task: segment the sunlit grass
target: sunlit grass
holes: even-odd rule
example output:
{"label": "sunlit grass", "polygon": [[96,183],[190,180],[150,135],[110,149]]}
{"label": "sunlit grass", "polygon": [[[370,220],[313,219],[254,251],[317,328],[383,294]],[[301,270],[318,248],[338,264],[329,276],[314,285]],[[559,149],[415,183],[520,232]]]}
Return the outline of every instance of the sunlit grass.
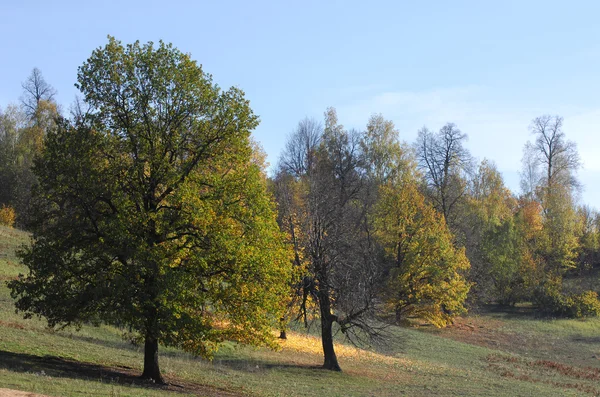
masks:
{"label": "sunlit grass", "polygon": [[[593,380],[581,379],[570,375],[586,373],[584,367],[569,362],[570,351],[589,356],[600,350],[600,344],[594,337],[599,336],[600,322],[573,320],[539,321],[531,319],[481,316],[483,326],[497,327],[493,331],[509,339],[520,335],[531,349],[521,353],[512,351],[505,346],[487,347],[447,338],[451,330],[433,330],[426,332],[409,328],[389,327],[387,344],[359,348],[343,341],[338,334],[336,352],[344,372],[338,373],[320,369],[323,360],[321,342],[313,330],[309,333],[299,327],[288,332],[288,340],[279,340],[280,350],[247,347],[228,342],[223,345],[212,362],[197,358],[173,348],[160,347],[160,364],[164,375],[172,382],[200,385],[216,392],[198,392],[199,395],[224,395],[275,396],[472,396],[593,395]],[[180,396],[185,394],[136,385],[76,376],[55,370],[46,360],[66,360],[73,364],[100,365],[108,370],[123,368],[131,374],[140,374],[143,357],[142,348],[123,338],[123,331],[109,326],[85,326],[79,331],[68,329],[61,331],[48,330],[43,319],[24,320],[20,314],[16,314],[9,292],[3,281],[0,285],[0,388],[10,388],[57,396]],[[0,228],[0,277],[11,278],[25,271],[14,255],[14,248],[28,241],[29,235],[14,229]],[[552,345],[533,344],[539,340],[560,342],[564,345],[551,350]],[[545,358],[544,365],[534,363]]]}

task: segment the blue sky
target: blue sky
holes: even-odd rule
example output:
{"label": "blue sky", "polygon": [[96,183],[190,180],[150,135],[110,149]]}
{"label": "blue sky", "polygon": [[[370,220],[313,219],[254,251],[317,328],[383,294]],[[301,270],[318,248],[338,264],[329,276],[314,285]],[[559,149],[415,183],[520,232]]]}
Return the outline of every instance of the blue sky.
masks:
{"label": "blue sky", "polygon": [[164,40],[193,55],[223,88],[234,84],[244,90],[262,121],[254,135],[267,151],[270,163],[275,163],[284,142],[299,120],[307,116],[321,119],[326,106],[336,106],[341,123],[350,128],[363,128],[372,113],[380,113],[395,122],[402,139],[411,143],[422,125],[438,130],[445,122],[453,122],[470,137],[467,146],[475,157],[492,159],[497,164],[510,188],[518,192],[518,174],[523,145],[531,137],[527,128],[532,118],[546,113],[564,116],[566,136],[577,143],[585,167],[578,173],[585,186],[582,201],[600,209],[600,23],[600,2],[592,1],[368,1],[304,1],[300,2],[234,1],[205,2],[161,1],[0,1],[0,55],[0,107],[17,101],[21,93],[20,84],[35,66],[41,69],[47,81],[59,91],[58,100],[66,109],[74,99],[76,72],[94,48],[104,45],[109,34],[124,42]]}

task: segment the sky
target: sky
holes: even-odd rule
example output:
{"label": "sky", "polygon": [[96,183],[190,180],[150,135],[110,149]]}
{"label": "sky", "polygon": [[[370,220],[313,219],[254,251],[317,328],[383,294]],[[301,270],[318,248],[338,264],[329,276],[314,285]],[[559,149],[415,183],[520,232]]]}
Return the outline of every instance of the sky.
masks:
{"label": "sky", "polygon": [[518,194],[523,145],[533,137],[528,129],[531,119],[544,114],[564,116],[564,130],[568,139],[577,143],[583,166],[578,175],[584,186],[580,202],[600,208],[600,1],[421,1],[210,1],[72,1],[0,0],[0,108],[19,101],[22,83],[36,66],[58,91],[57,100],[66,110],[74,100],[77,69],[97,47],[105,45],[109,34],[124,42],[168,41],[200,63],[221,87],[236,86],[244,90],[262,124],[253,133],[267,152],[269,162],[275,165],[287,138],[300,120],[308,116],[321,121],[326,107],[336,107],[341,124],[348,128],[364,129],[371,115],[378,112],[395,123],[401,140],[412,144],[421,126],[436,130],[451,121],[470,137],[466,145],[475,158],[494,160],[511,190]]}

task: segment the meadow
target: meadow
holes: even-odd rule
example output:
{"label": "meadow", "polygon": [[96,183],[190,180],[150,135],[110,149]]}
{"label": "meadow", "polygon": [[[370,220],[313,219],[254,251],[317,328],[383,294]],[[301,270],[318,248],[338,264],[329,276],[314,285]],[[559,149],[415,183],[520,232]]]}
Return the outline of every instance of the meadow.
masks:
{"label": "meadow", "polygon": [[320,370],[322,358],[320,338],[298,327],[288,334],[288,339],[280,341],[281,349],[277,351],[225,343],[212,361],[204,360],[175,349],[160,347],[160,365],[170,386],[160,386],[138,380],[143,360],[143,349],[131,342],[121,330],[108,326],[84,326],[80,330],[70,329],[56,330],[48,329],[43,319],[24,319],[17,313],[5,282],[27,271],[15,256],[15,249],[29,240],[29,235],[15,229],[0,227],[0,388],[20,390],[54,396],[340,396],[575,396],[600,395],[600,319],[581,320],[537,318],[527,306],[506,310],[494,307],[457,319],[453,325],[443,330],[425,326],[405,328],[389,326],[387,342],[371,346],[354,347],[340,340],[335,344],[343,373]]}

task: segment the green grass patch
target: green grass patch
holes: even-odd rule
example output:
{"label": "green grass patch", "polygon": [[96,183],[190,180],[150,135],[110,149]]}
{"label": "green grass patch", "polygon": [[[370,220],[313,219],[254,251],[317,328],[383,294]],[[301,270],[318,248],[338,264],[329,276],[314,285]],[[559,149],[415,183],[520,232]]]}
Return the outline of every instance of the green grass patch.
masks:
{"label": "green grass patch", "polygon": [[[336,345],[338,357],[344,372],[338,373],[321,370],[322,356],[319,338],[298,329],[289,332],[279,351],[241,346],[233,343],[225,343],[211,362],[197,358],[176,349],[160,347],[160,363],[164,376],[174,385],[164,388],[138,381],[143,357],[142,349],[123,338],[123,331],[109,326],[85,326],[79,331],[71,330],[53,331],[40,319],[25,320],[16,313],[7,286],[0,283],[0,387],[58,396],[172,396],[191,395],[214,396],[479,396],[557,396],[593,395],[600,393],[595,369],[600,360],[590,358],[600,352],[600,322],[596,320],[544,320],[498,312],[462,319],[454,326],[444,330],[390,327],[388,343],[361,349],[342,343]],[[14,229],[0,228],[0,276],[10,279],[26,271],[14,255],[14,249],[28,241],[29,235]],[[588,356],[585,360],[572,358],[576,354]]]}

